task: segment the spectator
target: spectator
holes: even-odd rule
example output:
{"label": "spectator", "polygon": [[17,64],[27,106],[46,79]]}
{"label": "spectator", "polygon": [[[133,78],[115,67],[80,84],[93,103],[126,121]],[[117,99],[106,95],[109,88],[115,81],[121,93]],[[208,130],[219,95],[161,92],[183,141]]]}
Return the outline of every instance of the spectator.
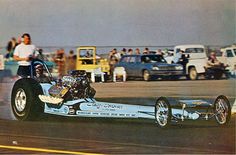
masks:
{"label": "spectator", "polygon": [[129,49],[127,54],[130,55],[134,54],[133,53],[133,50],[131,49]]}
{"label": "spectator", "polygon": [[143,54],[149,54],[149,49],[146,47],[143,52]]}
{"label": "spectator", "polygon": [[90,50],[87,50],[85,56],[86,58],[90,58],[94,56],[93,55]]}
{"label": "spectator", "polygon": [[161,49],[158,49],[156,52],[157,55],[163,55],[163,51],[162,53]]}
{"label": "spectator", "polygon": [[211,52],[206,65],[205,67],[206,71],[206,78],[212,78],[212,76],[217,79],[221,77],[220,75],[221,73],[223,74],[224,72],[227,78],[230,76],[228,72],[225,72],[225,67],[229,66],[227,65],[225,65],[219,61],[216,57],[216,56],[215,52]]}
{"label": "spectator", "polygon": [[117,51],[116,47],[115,49],[113,49],[114,54],[118,61],[120,60],[121,56],[122,55],[118,52]]}
{"label": "spectator", "polygon": [[45,59],[46,61],[45,55],[44,57],[43,50],[42,49],[38,49],[38,53],[37,58],[44,61]]}
{"label": "spectator", "polygon": [[59,49],[59,51],[58,49],[56,53],[56,57],[55,61],[58,67],[58,69],[59,77],[63,77],[61,76],[65,75],[65,61],[66,59],[64,49]]}
{"label": "spectator", "polygon": [[221,66],[222,64],[216,57],[216,56],[215,52],[211,52],[207,62],[207,66],[206,67],[208,68]]}
{"label": "spectator", "polygon": [[111,80],[113,77],[112,78],[114,70],[115,65],[118,61],[118,59],[115,54],[117,53],[115,53],[116,51],[114,49],[113,50],[109,52],[109,62],[110,70]]}
{"label": "spectator", "polygon": [[183,49],[182,51],[181,49],[176,55],[174,58],[172,63],[177,63],[183,65],[183,70],[185,74],[186,72],[186,66],[189,61],[188,60],[188,59],[184,53]]}
{"label": "spectator", "polygon": [[12,58],[13,56],[14,51],[17,45],[18,45],[16,41],[16,38],[12,37],[12,38],[8,43],[6,48],[7,52],[7,55],[4,57],[8,58]]}
{"label": "spectator", "polygon": [[140,55],[141,53],[139,48],[136,48],[135,50],[135,54]]}
{"label": "spectator", "polygon": [[22,37],[18,37],[17,41],[17,45],[21,44],[23,40]]}
{"label": "spectator", "polygon": [[126,48],[123,48],[120,53],[122,55],[120,56],[126,55]]}
{"label": "spectator", "polygon": [[234,68],[231,72],[231,74],[232,78],[236,78],[236,65],[234,65]]}
{"label": "spectator", "polygon": [[26,33],[22,35],[23,43],[22,43],[17,46],[16,47],[14,51],[14,55],[13,56],[14,60],[18,61],[19,67],[17,73],[19,76],[26,77],[30,75],[30,61],[33,56],[34,58],[34,52],[36,48],[34,44],[33,46],[31,43],[31,38],[29,34],[27,33]]}
{"label": "spectator", "polygon": [[71,50],[70,49],[69,54],[67,57],[67,63],[68,61],[67,66],[67,71],[74,70],[75,70],[76,66],[76,55],[75,55],[73,50]]}

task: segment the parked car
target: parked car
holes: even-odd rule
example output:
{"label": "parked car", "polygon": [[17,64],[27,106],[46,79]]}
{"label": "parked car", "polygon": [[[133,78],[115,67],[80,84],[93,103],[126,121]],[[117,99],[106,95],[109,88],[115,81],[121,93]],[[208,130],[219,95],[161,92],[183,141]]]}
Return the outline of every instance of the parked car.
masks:
{"label": "parked car", "polygon": [[162,55],[157,55],[152,54],[148,55],[124,55],[121,59],[116,65],[116,67],[124,67],[127,75],[127,77],[141,77],[144,79],[142,80],[148,81],[155,77],[174,77],[183,75],[183,66],[179,64],[168,64]]}

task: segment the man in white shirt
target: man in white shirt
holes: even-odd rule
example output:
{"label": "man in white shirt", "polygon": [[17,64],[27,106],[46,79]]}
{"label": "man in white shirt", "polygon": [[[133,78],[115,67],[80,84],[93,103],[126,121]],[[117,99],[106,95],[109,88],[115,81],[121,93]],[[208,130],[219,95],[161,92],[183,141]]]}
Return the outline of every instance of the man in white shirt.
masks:
{"label": "man in white shirt", "polygon": [[32,45],[31,42],[31,38],[29,34],[27,33],[26,33],[22,35],[23,42],[16,47],[13,56],[14,60],[18,61],[19,67],[17,73],[19,76],[26,77],[30,75],[30,61],[34,54],[35,49],[36,49],[35,45]]}

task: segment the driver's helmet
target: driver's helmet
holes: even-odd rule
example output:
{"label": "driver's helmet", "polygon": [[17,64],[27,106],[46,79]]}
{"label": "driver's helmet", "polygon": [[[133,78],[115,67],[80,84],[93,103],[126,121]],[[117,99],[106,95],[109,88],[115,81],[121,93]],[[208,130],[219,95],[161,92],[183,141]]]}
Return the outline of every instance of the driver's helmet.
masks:
{"label": "driver's helmet", "polygon": [[43,74],[43,65],[41,64],[39,64],[35,66],[35,71],[37,76],[38,75]]}

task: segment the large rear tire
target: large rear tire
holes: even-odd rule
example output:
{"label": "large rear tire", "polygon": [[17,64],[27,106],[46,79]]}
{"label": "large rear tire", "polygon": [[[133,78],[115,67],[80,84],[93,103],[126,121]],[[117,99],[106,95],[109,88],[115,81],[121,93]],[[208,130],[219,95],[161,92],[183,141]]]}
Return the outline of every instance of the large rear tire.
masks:
{"label": "large rear tire", "polygon": [[16,81],[13,87],[11,97],[11,106],[13,113],[16,118],[17,119],[23,121],[28,120],[32,120],[36,118],[39,114],[43,112],[43,104],[38,97],[39,94],[43,94],[43,92],[41,87],[37,81],[36,81],[32,79],[24,78],[17,81]]}
{"label": "large rear tire", "polygon": [[222,126],[227,125],[230,120],[231,116],[231,108],[229,100],[225,97],[225,96],[221,95],[217,97],[214,103],[214,107],[215,119],[217,123],[217,124]]}
{"label": "large rear tire", "polygon": [[162,128],[166,128],[169,127],[169,126],[171,122],[172,113],[171,111],[171,107],[168,101],[165,97],[161,97],[157,99],[155,107],[155,119],[158,126],[158,127]]}

